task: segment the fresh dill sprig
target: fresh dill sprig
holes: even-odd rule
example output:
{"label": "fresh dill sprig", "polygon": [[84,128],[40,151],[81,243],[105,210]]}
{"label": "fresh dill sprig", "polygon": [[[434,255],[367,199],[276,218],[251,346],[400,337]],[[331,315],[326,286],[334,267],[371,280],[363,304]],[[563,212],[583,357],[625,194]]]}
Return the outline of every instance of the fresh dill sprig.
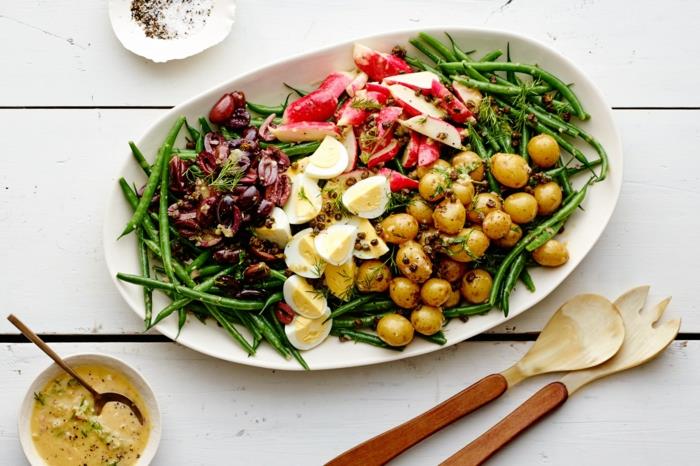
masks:
{"label": "fresh dill sprig", "polygon": [[365,98],[361,98],[355,97],[351,102],[349,107],[360,110],[379,110],[382,108],[381,104],[373,100]]}
{"label": "fresh dill sprig", "polygon": [[230,156],[225,162],[216,176],[209,183],[208,185],[221,191],[230,191],[234,189],[244,174],[239,165],[236,157]]}

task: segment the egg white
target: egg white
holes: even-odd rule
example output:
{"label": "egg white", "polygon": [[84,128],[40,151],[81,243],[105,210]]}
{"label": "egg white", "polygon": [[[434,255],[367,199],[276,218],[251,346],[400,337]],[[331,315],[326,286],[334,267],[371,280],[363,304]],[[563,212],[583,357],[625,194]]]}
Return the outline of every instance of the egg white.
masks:
{"label": "egg white", "polygon": [[[387,178],[381,175],[375,175],[359,181],[345,190],[342,196],[343,205],[352,213],[360,217],[371,219],[381,216],[385,212],[388,207],[390,198],[390,188]],[[379,201],[377,207],[368,207],[357,201],[357,197],[362,195],[366,192],[379,188]]]}
{"label": "egg white", "polygon": [[[287,267],[295,273],[303,277],[310,278],[320,278],[324,272],[326,263],[316,251],[312,234],[314,229],[308,228],[296,233],[285,247],[285,260]],[[301,248],[307,248],[305,251]]]}
{"label": "egg white", "polygon": [[285,333],[291,345],[300,350],[309,350],[319,345],[329,336],[332,325],[332,319],[326,320],[330,314],[330,309],[327,308],[327,313],[323,316],[317,319],[309,319],[300,315],[295,316],[291,323],[285,326]]}
{"label": "egg white", "polygon": [[305,174],[309,177],[320,179],[329,179],[337,176],[344,172],[348,165],[349,159],[349,155],[345,146],[335,138],[327,135],[313,154],[309,158],[309,162],[304,171]]}
{"label": "egg white", "polygon": [[274,207],[269,217],[273,222],[271,227],[265,226],[253,229],[256,236],[264,240],[272,242],[281,247],[285,247],[292,237],[290,224],[287,215],[284,210],[278,207]]}
{"label": "egg white", "polygon": [[302,174],[297,174],[292,179],[291,193],[289,198],[283,208],[288,217],[289,223],[294,225],[306,223],[313,219],[320,213],[322,206],[322,193],[317,181]]}
{"label": "egg white", "polygon": [[[316,235],[314,242],[315,247],[320,257],[327,263],[338,266],[345,263],[352,258],[357,232],[356,226],[338,223],[329,226]],[[334,253],[341,247],[340,259]]]}
{"label": "egg white", "polygon": [[[283,294],[285,302],[298,314],[310,319],[317,319],[326,315],[327,307],[327,301],[324,295],[316,291],[310,283],[304,278],[298,275],[293,275],[288,277],[283,286]],[[301,303],[295,300],[295,296],[303,296],[305,301]],[[309,304],[309,307],[301,306],[305,303]]]}

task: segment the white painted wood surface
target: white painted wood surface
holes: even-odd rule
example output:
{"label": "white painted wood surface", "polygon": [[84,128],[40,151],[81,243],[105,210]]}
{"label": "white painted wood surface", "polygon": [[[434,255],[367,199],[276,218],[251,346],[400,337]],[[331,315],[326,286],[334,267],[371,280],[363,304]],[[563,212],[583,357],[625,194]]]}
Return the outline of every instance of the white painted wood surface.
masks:
{"label": "white painted wood surface", "polygon": [[[439,353],[373,367],[311,373],[285,373],[245,367],[210,359],[173,344],[55,344],[56,349],[63,354],[85,351],[106,352],[126,360],[142,371],[158,395],[162,413],[163,440],[153,465],[282,465],[319,464],[359,442],[421,412],[487,374],[504,368],[521,356],[531,343],[464,343]],[[489,465],[601,465],[624,464],[649,465],[692,464],[700,448],[700,396],[700,374],[692,369],[700,365],[700,342],[676,341],[662,357],[643,367],[597,382],[575,394],[563,407],[501,452]],[[490,405],[451,426],[409,451],[391,464],[402,465],[435,465],[492,425],[554,377],[543,377],[524,382]],[[49,360],[30,344],[3,345],[0,355],[0,378],[3,388],[0,405],[0,464],[24,465],[16,433],[16,411],[28,385]]]}
{"label": "white painted wood surface", "polygon": [[[86,0],[0,1],[0,134],[3,140],[0,171],[0,298],[2,310],[18,313],[39,332],[73,335],[141,333],[141,323],[121,300],[107,276],[100,243],[103,206],[117,168],[127,159],[126,140],[136,138],[162,109],[96,109],[92,107],[169,106],[234,75],[285,56],[335,42],[392,29],[450,24],[504,28],[530,35],[563,52],[589,74],[614,107],[658,107],[654,110],[617,110],[614,114],[625,144],[625,181],[617,211],[597,247],[558,291],[533,310],[495,330],[499,332],[537,332],[558,304],[580,291],[595,291],[611,297],[636,284],[652,284],[652,299],[670,294],[675,296],[668,313],[683,317],[682,333],[700,333],[696,295],[700,232],[696,216],[699,195],[700,94],[696,93],[700,44],[694,37],[700,4],[687,0],[629,2],[590,0],[527,2],[519,0],[387,0],[380,2],[365,0],[239,0],[234,32],[223,44],[189,60],[157,66],[122,49],[110,29],[105,3]],[[100,351],[120,356],[141,369],[159,394],[165,425],[162,447],[155,464],[315,464],[434,405],[481,376],[508,366],[527,349],[529,342],[470,342],[430,355],[380,366],[308,374],[272,372],[216,361],[170,343],[56,343],[59,352]],[[491,464],[640,464],[693,464],[700,449],[700,374],[700,341],[678,341],[659,359],[642,368],[599,382],[575,395],[562,409],[501,453]],[[49,362],[29,344],[2,343],[0,353],[0,464],[24,464],[16,435],[16,410],[29,382]],[[526,382],[494,404],[413,449],[395,464],[434,464],[471,440],[550,379],[543,378]],[[0,340],[15,331],[0,321]],[[692,107],[696,110],[666,110],[662,107]]]}

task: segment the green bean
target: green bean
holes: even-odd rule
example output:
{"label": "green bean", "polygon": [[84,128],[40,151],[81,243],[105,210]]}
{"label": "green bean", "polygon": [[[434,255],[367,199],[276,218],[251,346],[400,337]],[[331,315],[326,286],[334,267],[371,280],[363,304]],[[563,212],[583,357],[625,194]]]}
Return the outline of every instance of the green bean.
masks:
{"label": "green bean", "polygon": [[416,58],[408,56],[405,56],[404,59],[408,64],[414,68],[424,71],[428,71],[433,73],[437,75],[441,82],[445,83],[449,83],[450,81],[447,76],[440,71]]}
{"label": "green bean", "polygon": [[460,67],[468,67],[477,71],[509,71],[525,73],[542,80],[554,88],[569,102],[578,118],[585,120],[590,117],[585,111],[581,103],[569,86],[554,75],[542,69],[532,65],[516,63],[500,62],[495,62],[460,62],[444,63],[440,65],[443,69],[448,69],[459,70]]}
{"label": "green bean", "polygon": [[544,229],[541,233],[534,237],[532,241],[526,245],[525,249],[529,252],[531,252],[543,245],[548,241],[558,234],[565,222],[564,220],[556,223],[551,226]]}
{"label": "green bean", "polygon": [[208,133],[213,132],[213,130],[206,118],[202,116],[203,117],[199,117],[198,121],[200,125],[201,131],[205,136]]}
{"label": "green bean", "polygon": [[184,117],[179,117],[166,137],[165,142],[159,151],[154,166],[143,193],[135,210],[131,218],[120,236],[120,238],[133,231],[142,221],[147,212],[150,203],[157,187],[159,183],[163,164],[169,157],[171,148],[184,122]]}
{"label": "green bean", "polygon": [[525,109],[529,112],[536,116],[539,121],[551,128],[556,129],[558,133],[565,133],[575,137],[579,136],[579,132],[577,128],[564,122],[560,121],[552,115],[542,111],[536,107],[530,105],[526,105]]}
{"label": "green bean", "polygon": [[445,62],[429,48],[428,45],[423,42],[420,39],[414,38],[409,40],[409,43],[421,52],[432,61],[437,64]]}
{"label": "green bean", "polygon": [[501,308],[505,316],[507,317],[509,313],[509,302],[510,296],[521,273],[524,268],[526,259],[526,255],[522,252],[514,261],[505,279],[503,288],[501,292],[500,303]]}
{"label": "green bean", "polygon": [[185,121],[185,126],[189,134],[192,141],[195,142],[199,140],[202,136],[200,132],[190,125],[189,122]]}
{"label": "green bean", "polygon": [[[139,260],[140,266],[140,271],[142,275],[150,278],[150,267],[147,247],[144,241],[144,236],[143,228],[139,227],[136,231],[138,243]],[[152,316],[152,290],[145,288],[143,289],[144,301],[144,323],[146,328],[150,327],[150,323]]]}
{"label": "green bean", "polygon": [[150,176],[151,172],[151,166],[145,158],[143,154],[133,141],[129,141],[128,143],[131,149],[132,154],[134,158],[147,176]]}
{"label": "green bean", "polygon": [[499,152],[501,151],[506,152],[506,148],[501,146],[501,145],[494,135],[486,127],[482,128],[482,132],[488,143],[493,148],[493,152]]}
{"label": "green bean", "polygon": [[[552,107],[558,111],[567,113],[572,114],[576,113],[574,109],[567,102],[561,101],[554,99],[552,99],[551,103]],[[545,105],[542,95],[533,95],[529,96],[529,100],[533,101],[541,106]]]}
{"label": "green bean", "polygon": [[502,51],[497,49],[487,53],[478,61],[481,62],[492,62],[497,59],[504,54],[503,53]]}
{"label": "green bean", "polygon": [[169,204],[168,200],[169,188],[169,167],[170,153],[168,148],[161,165],[159,209],[158,214],[160,238],[161,260],[167,276],[172,283],[177,283],[173,269],[172,258],[172,254],[170,242],[170,236],[168,210]]}
{"label": "green bean", "polygon": [[377,296],[373,294],[363,296],[340,306],[331,312],[329,319],[333,319],[340,316],[344,314],[352,311],[365,304],[369,302]]}
{"label": "green bean", "polygon": [[529,142],[530,136],[529,131],[529,127],[524,120],[521,128],[520,151],[520,155],[524,158],[526,162],[529,162],[529,154],[527,148]]}
{"label": "green bean", "polygon": [[189,275],[196,277],[207,277],[217,273],[223,268],[219,265],[208,265],[210,266],[205,266],[201,268],[193,270]]}
{"label": "green bean", "polygon": [[196,140],[195,146],[195,150],[198,154],[202,152],[204,149],[204,139],[203,135],[199,135],[201,136]]}
{"label": "green bean", "polygon": [[187,312],[186,309],[182,308],[177,310],[178,316],[177,333],[175,337],[176,341],[179,337],[179,335],[182,329],[186,323],[187,316]]}
{"label": "green bean", "polygon": [[265,289],[278,288],[283,286],[283,282],[282,282],[275,278],[270,279],[257,281],[251,284],[252,287],[258,289]]}
{"label": "green bean", "polygon": [[315,141],[313,142],[309,142],[297,144],[282,150],[290,157],[313,154],[320,145],[320,142]]}
{"label": "green bean", "polygon": [[[570,177],[580,173],[584,171],[588,171],[589,167],[583,165],[575,167],[568,167],[562,166],[542,172],[546,175],[552,178],[558,177],[562,172],[566,172],[566,174]],[[601,165],[602,161],[601,159],[597,159],[590,162],[590,167]]]}
{"label": "green bean", "polygon": [[206,250],[198,255],[191,263],[187,265],[185,270],[189,273],[188,274],[201,267],[211,258],[212,254],[211,250]]}
{"label": "green bean", "polygon": [[184,286],[147,278],[137,275],[118,273],[117,278],[126,282],[157,289],[165,290],[178,293],[184,296],[210,304],[233,309],[246,310],[261,310],[264,303],[257,301],[253,301],[241,300],[214,295],[189,288]]}
{"label": "green bean", "polygon": [[291,90],[295,93],[301,97],[302,97],[309,94],[309,92],[298,89],[293,87],[286,83],[283,83],[283,85],[287,88]]}
{"label": "green bean", "polygon": [[[483,82],[472,78],[456,77],[454,80],[467,86],[491,93],[505,95],[518,96],[523,93],[523,88],[521,87],[508,86],[500,84],[496,84],[489,82]],[[542,94],[548,91],[549,86],[534,86],[527,88],[527,94]]]}
{"label": "green bean", "polygon": [[[201,254],[202,250],[189,240],[181,236],[174,226],[169,225],[168,229],[170,235],[173,240],[176,240],[186,247],[191,251],[196,254]],[[158,222],[159,218],[158,214],[154,212],[150,212],[149,215],[154,221]]]}
{"label": "green bean", "polygon": [[442,331],[440,331],[432,335],[424,335],[416,332],[416,335],[421,338],[425,340],[442,346],[443,345],[447,343],[447,340]]}
{"label": "green bean", "polygon": [[284,111],[284,105],[273,106],[269,106],[247,102],[246,104],[249,109],[255,113],[263,116],[267,116],[274,113],[281,116]]}
{"label": "green bean", "polygon": [[393,163],[396,169],[400,174],[405,175],[405,170],[403,166],[398,158],[394,158],[396,159],[393,159]]}
{"label": "green bean", "polygon": [[500,195],[500,188],[491,171],[489,166],[489,156],[477,131],[473,126],[469,126],[469,132],[470,142],[474,145],[475,151],[484,162],[487,166],[486,175],[490,190]]}
{"label": "green bean", "polygon": [[490,310],[493,306],[490,301],[482,304],[455,307],[447,309],[443,311],[443,315],[447,318],[452,318],[480,314],[484,313]]}
{"label": "green bean", "polygon": [[[513,71],[507,71],[506,74],[506,80],[513,84],[514,85],[519,85],[518,79]],[[511,61],[510,47],[510,43],[508,42],[507,41],[506,54],[506,61],[510,63]]]}
{"label": "green bean", "polygon": [[449,61],[457,61],[457,58],[453,52],[441,42],[432,36],[426,33],[423,32],[419,33],[419,38],[426,44],[434,50],[446,60]]}
{"label": "green bean", "polygon": [[[557,177],[559,179],[565,198],[571,195],[573,191],[573,188],[570,181],[566,170],[562,170]],[[557,162],[557,166],[562,169],[564,166],[560,158]]]}
{"label": "green bean", "polygon": [[336,328],[331,330],[331,335],[347,338],[359,342],[368,344],[382,348],[398,351],[403,351],[404,347],[394,347],[387,344],[377,336],[369,333],[342,328]]}
{"label": "green bean", "polygon": [[269,272],[269,276],[272,278],[279,280],[283,282],[288,278],[283,271],[276,270],[274,269],[270,269]]}
{"label": "green bean", "polygon": [[470,52],[465,52],[459,47],[451,36],[451,35],[445,32],[445,34],[450,42],[453,50],[454,55],[456,56],[457,60],[467,61],[471,61],[469,54],[474,52],[473,50]]}
{"label": "green bean", "polygon": [[281,324],[272,311],[271,313],[270,311],[269,318],[273,328],[287,348],[291,353],[295,360],[306,370],[310,370],[308,365],[300,353],[298,349],[293,346],[289,341],[283,328]]}
{"label": "green bean", "polygon": [[519,278],[530,292],[535,292],[536,288],[533,280],[527,268],[523,268],[523,269]]}
{"label": "green bean", "polygon": [[268,307],[283,300],[284,298],[283,292],[279,291],[274,293],[273,293],[269,296],[265,302],[261,312],[265,311]]}
{"label": "green bean", "polygon": [[282,356],[286,359],[291,358],[291,353],[282,342],[272,326],[263,316],[255,314],[250,314],[249,316],[260,332],[265,340]]}
{"label": "green bean", "polygon": [[249,314],[242,312],[238,310],[225,309],[228,313],[232,314],[238,318],[241,322],[248,330],[252,334],[253,342],[252,346],[255,351],[262,341],[263,337],[253,321],[251,319]]}
{"label": "green bean", "polygon": [[371,302],[363,305],[358,311],[367,314],[386,311],[395,307],[395,304],[390,300],[381,300],[379,301]]}
{"label": "green bean", "polygon": [[[137,208],[139,201],[136,193],[123,177],[119,179],[119,184],[127,201],[133,209]],[[144,217],[141,226],[148,237],[154,241],[158,241],[158,233],[150,217]]]}
{"label": "green bean", "polygon": [[375,328],[376,324],[382,317],[392,313],[391,312],[378,315],[372,315],[357,317],[350,317],[334,319],[333,322],[333,328]]}
{"label": "green bean", "polygon": [[251,356],[255,354],[255,351],[251,345],[215,306],[205,306],[205,307],[213,317],[235,341],[241,345],[247,353]]}

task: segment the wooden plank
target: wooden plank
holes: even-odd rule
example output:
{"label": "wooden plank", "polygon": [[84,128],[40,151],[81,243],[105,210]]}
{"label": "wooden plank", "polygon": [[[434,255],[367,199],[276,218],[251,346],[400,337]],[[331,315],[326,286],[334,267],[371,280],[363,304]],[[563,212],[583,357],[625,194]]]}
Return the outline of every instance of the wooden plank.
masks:
{"label": "wooden plank", "polygon": [[[264,464],[268,465],[319,464],[353,445],[433,406],[482,376],[512,364],[529,347],[529,343],[466,343],[439,353],[379,366],[312,373],[287,373],[243,367],[208,358],[172,344],[54,344],[59,353],[105,352],[127,360],[146,376],[157,394],[163,417],[163,438],[154,465]],[[681,369],[700,365],[700,341],[678,341],[659,359],[645,366],[596,383],[578,393],[550,417],[515,441],[489,463],[495,465],[539,465],[690,464],[700,450],[700,421],[696,414],[700,409],[700,373]],[[22,455],[16,432],[16,412],[26,389],[38,372],[48,365],[48,359],[30,344],[3,345],[0,355],[0,378],[3,382],[0,410],[0,464],[22,464]],[[436,464],[492,425],[552,378],[544,377],[528,381],[505,394],[502,398],[413,448],[393,464],[408,465]]]}
{"label": "wooden plank", "polygon": [[633,12],[627,2],[543,1],[534,9],[530,3],[499,0],[454,0],[441,2],[439,7],[427,0],[403,1],[344,0],[334,2],[331,8],[324,0],[304,0],[288,2],[237,1],[237,18],[231,35],[220,45],[188,60],[162,64],[154,64],[123,49],[112,32],[107,13],[107,2],[60,0],[51,1],[28,0],[20,2],[4,2],[0,7],[0,66],[3,70],[3,90],[0,94],[0,106],[85,105],[173,105],[237,74],[277,59],[327,45],[383,31],[446,24],[499,28],[526,34],[556,48],[580,66],[601,88],[613,106],[700,106],[700,95],[687,91],[695,86],[697,72],[694,59],[700,51],[699,41],[688,40],[687,31],[693,31],[700,12],[700,4],[687,0],[671,0],[661,8],[654,0],[641,0],[634,3]]}
{"label": "wooden plank", "polygon": [[[4,166],[0,174],[0,221],[0,244],[10,246],[0,249],[0,263],[5,264],[3,276],[5,308],[22,316],[39,332],[58,333],[140,333],[142,323],[127,307],[110,281],[102,256],[101,231],[108,186],[115,182],[120,167],[130,157],[125,141],[138,135],[162,110],[2,110],[0,114],[0,127],[13,136],[6,141]],[[642,284],[651,284],[654,296],[674,295],[669,311],[684,318],[682,332],[700,332],[700,315],[694,293],[695,264],[700,263],[700,249],[691,246],[700,243],[700,231],[691,227],[700,197],[700,160],[687,150],[700,144],[700,111],[616,111],[616,118],[624,138],[626,157],[625,180],[619,205],[607,230],[588,257],[559,289],[536,308],[500,327],[497,332],[538,332],[556,307],[579,292],[595,292],[613,298],[628,288]],[[0,320],[0,333],[15,333],[8,323]]]}

